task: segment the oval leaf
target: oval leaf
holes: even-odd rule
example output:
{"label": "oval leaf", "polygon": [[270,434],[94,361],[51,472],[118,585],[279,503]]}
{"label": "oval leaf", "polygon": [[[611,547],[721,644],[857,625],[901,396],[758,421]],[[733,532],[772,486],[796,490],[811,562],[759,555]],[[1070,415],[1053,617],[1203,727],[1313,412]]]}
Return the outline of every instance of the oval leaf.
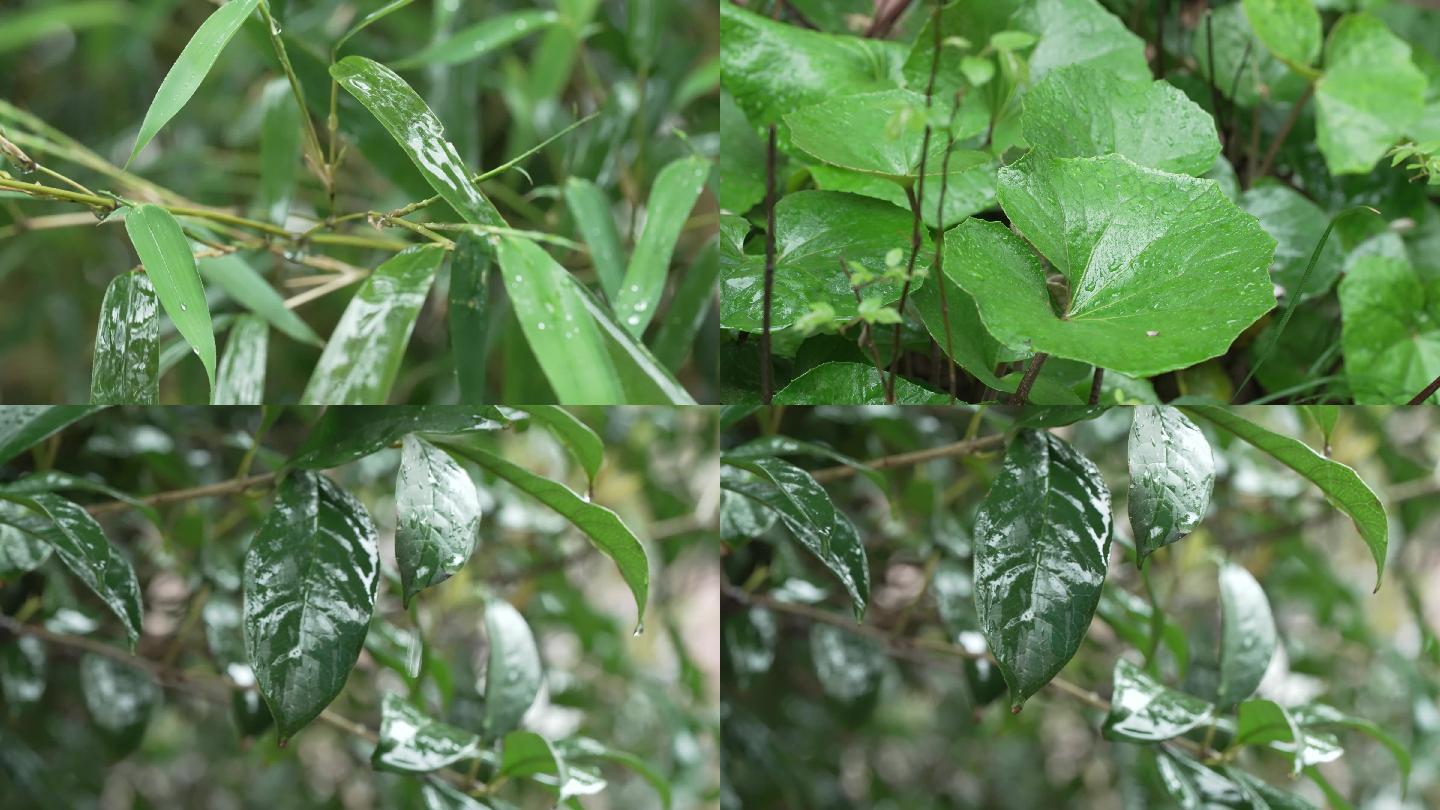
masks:
{"label": "oval leaf", "polygon": [[395,693],[387,692],[383,697],[381,726],[377,745],[372,756],[372,762],[377,770],[424,773],[435,771],[462,760],[476,756],[480,748],[480,740],[478,736],[430,718]]}
{"label": "oval leaf", "polygon": [[204,364],[212,391],[215,383],[216,350],[212,322],[204,290],[189,243],[173,215],[163,208],[148,204],[131,208],[125,219],[126,230],[162,305],[180,333]]}
{"label": "oval leaf", "polygon": [[1221,567],[1219,582],[1221,606],[1221,645],[1219,671],[1218,701],[1221,706],[1234,706],[1252,695],[1260,683],[1275,652],[1277,633],[1269,603],[1262,588],[1249,571],[1238,565],[1227,563]]}
{"label": "oval leaf", "polygon": [[406,435],[403,441],[396,493],[396,520],[395,553],[401,576],[406,607],[418,592],[449,578],[463,566],[475,549],[481,512],[476,489],[468,474],[446,453],[414,435]]}
{"label": "oval leaf", "polygon": [[1104,722],[1103,733],[1107,739],[1140,742],[1157,742],[1181,736],[1190,730],[1214,719],[1214,707],[1203,699],[1168,688],[1126,659],[1120,657],[1116,662],[1113,676],[1114,688],[1109,712]]}
{"label": "oval leaf", "polygon": [[1019,711],[1025,700],[1049,682],[1078,650],[1098,604],[1105,576],[1111,532],[1110,495],[1096,466],[1063,441],[1047,432],[1026,430],[1013,439],[999,475],[984,500],[976,517],[974,563],[976,605],[981,628],[1011,691],[1012,711]]}
{"label": "oval leaf", "polygon": [[159,355],[159,308],[154,288],[145,274],[123,273],[112,280],[105,293],[95,342],[90,401],[94,404],[154,404],[158,403]]}
{"label": "oval leaf", "polygon": [[1427,77],[1412,61],[1410,45],[1390,31],[1383,21],[1366,13],[1344,15],[1331,31],[1325,47],[1325,73],[1315,84],[1316,110],[1316,143],[1332,175],[1369,173],[1384,153],[1413,126],[1424,110]]}
{"label": "oval leaf", "polygon": [[513,606],[501,599],[489,599],[486,605],[484,620],[489,648],[485,679],[483,726],[486,739],[498,739],[519,727],[522,718],[533,703],[540,690],[542,675],[540,655],[531,630],[524,618]]}
{"label": "oval leaf", "polygon": [[1302,71],[1314,63],[1320,52],[1322,28],[1321,16],[1310,0],[1243,0],[1244,11],[1256,36],[1273,55]]}
{"label": "oval leaf", "polygon": [[1129,435],[1128,464],[1130,479],[1128,511],[1140,565],[1154,551],[1181,539],[1192,531],[1205,516],[1215,477],[1213,454],[1203,434],[1181,411],[1163,406],[1135,406]]}

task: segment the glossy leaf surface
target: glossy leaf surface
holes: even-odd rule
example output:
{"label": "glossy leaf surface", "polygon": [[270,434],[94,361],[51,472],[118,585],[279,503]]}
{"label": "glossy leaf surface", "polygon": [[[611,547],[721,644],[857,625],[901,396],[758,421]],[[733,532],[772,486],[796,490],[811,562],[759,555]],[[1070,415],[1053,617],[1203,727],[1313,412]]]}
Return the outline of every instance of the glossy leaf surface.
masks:
{"label": "glossy leaf surface", "polygon": [[638,339],[625,329],[599,299],[568,273],[561,278],[562,283],[571,290],[593,319],[604,340],[604,344],[626,396],[625,402],[632,405],[651,404],[693,405],[695,400],[660,360]]}
{"label": "glossy leaf surface", "polygon": [[1262,226],[1277,242],[1271,273],[1276,284],[1282,287],[1286,296],[1301,295],[1306,299],[1325,294],[1331,287],[1340,273],[1342,265],[1342,251],[1337,240],[1327,240],[1302,292],[1298,287],[1315,249],[1329,225],[1330,218],[1319,206],[1288,186],[1274,184],[1254,187],[1244,192],[1240,204],[1244,210],[1257,218]]}
{"label": "glossy leaf surface", "polygon": [[572,177],[567,180],[565,188],[565,201],[577,228],[587,246],[604,294],[608,300],[614,301],[619,293],[626,269],[626,265],[609,199],[601,188],[591,181],[583,178]]}
{"label": "glossy leaf surface", "polygon": [[459,235],[451,263],[448,303],[448,320],[451,348],[462,402],[484,402],[488,395],[485,384],[486,374],[487,336],[497,312],[491,300],[489,283],[493,264],[493,250],[479,233],[467,231]]}
{"label": "glossy leaf surface", "polygon": [[647,202],[644,226],[637,241],[620,288],[613,300],[613,307],[626,329],[634,335],[641,335],[654,316],[664,290],[674,249],[685,225],[710,175],[711,162],[703,158],[693,156],[677,160],[665,166],[656,177]]}
{"label": "glossy leaf surface", "polygon": [[269,221],[283,225],[288,217],[291,199],[294,193],[301,157],[301,113],[287,79],[274,79],[265,85],[261,100],[263,111],[260,141],[260,184],[258,206]]}
{"label": "glossy leaf surface", "polygon": [[212,389],[214,385],[216,352],[213,328],[205,294],[189,244],[174,216],[168,210],[152,205],[141,205],[130,210],[125,219],[126,230],[166,313],[203,363]]}
{"label": "glossy leaf surface", "polygon": [[94,723],[123,750],[127,751],[138,745],[149,723],[154,709],[161,699],[160,688],[148,673],[107,656],[87,654],[80,659],[79,678],[82,693],[87,710]]}
{"label": "glossy leaf surface", "polygon": [[1365,255],[1351,261],[1339,286],[1342,321],[1342,344],[1346,377],[1356,404],[1405,404],[1440,374],[1440,300],[1433,300],[1440,288],[1429,294],[1420,277],[1408,261],[1381,255]]}
{"label": "glossy leaf surface", "polygon": [[[852,171],[900,180],[918,177],[922,155],[925,159],[925,174],[939,176],[942,172],[946,141],[943,133],[932,133],[927,149],[924,134],[926,115],[924,96],[904,89],[852,96],[837,97],[804,108],[785,116],[793,146],[820,162]],[[971,152],[968,163],[983,162],[983,156]]]}
{"label": "glossy leaf surface", "polygon": [[504,737],[499,773],[502,777],[513,778],[534,777],[538,775],[551,776],[550,782],[559,787],[559,801],[568,797],[565,787],[570,782],[568,766],[564,759],[554,748],[549,740],[539,734],[528,731],[514,731]]}
{"label": "glossy leaf surface", "polygon": [[259,0],[234,0],[213,11],[195,32],[167,73],[147,111],[129,157],[126,162],[127,167],[159,131],[167,123],[180,111],[193,95],[227,44],[258,5]]}
{"label": "glossy leaf surface", "polygon": [[1128,512],[1140,562],[1156,550],[1179,540],[1194,530],[1206,513],[1215,478],[1214,461],[1210,446],[1199,428],[1177,409],[1162,406],[1135,406],[1128,445],[1128,465],[1130,476]]}
{"label": "glossy leaf surface", "polygon": [[403,442],[395,499],[396,519],[395,553],[401,576],[406,606],[422,590],[451,578],[468,560],[477,545],[481,509],[475,487],[469,476],[448,454],[416,435],[405,435]]}
{"label": "glossy leaf surface", "polygon": [[269,325],[255,315],[245,315],[237,319],[230,328],[219,366],[212,405],[256,405],[264,403],[266,364],[269,340]]}
{"label": "glossy leaf surface", "polygon": [[508,421],[494,406],[427,406],[375,409],[359,406],[333,406],[327,409],[290,460],[291,465],[309,469],[319,469],[335,467],[365,456],[398,442],[408,433],[435,434],[460,434],[501,429]]}
{"label": "glossy leaf surface", "polygon": [[[828,362],[811,369],[795,379],[774,395],[774,404],[816,405],[825,404],[886,404],[886,379],[872,364],[836,362]],[[948,394],[931,391],[897,376],[894,391],[896,404],[945,404],[949,402]]]}
{"label": "glossy leaf surface", "polygon": [[200,272],[205,281],[218,287],[247,309],[263,318],[278,330],[300,342],[316,346],[324,346],[324,341],[302,320],[284,305],[284,300],[241,255],[232,253],[224,256],[203,258],[198,262]]}
{"label": "glossy leaf surface", "polygon": [[9,405],[0,407],[0,463],[7,462],[72,423],[102,409],[94,406],[72,405],[43,406],[39,405]]}
{"label": "glossy leaf surface", "polygon": [[1387,749],[1395,760],[1401,774],[1402,792],[1408,788],[1412,764],[1411,753],[1397,738],[1374,721],[1348,714],[1326,704],[1311,703],[1293,709],[1291,714],[1301,726],[1307,729],[1334,730],[1348,729],[1361,732],[1375,740]]}
{"label": "glossy leaf surface", "polygon": [[1028,698],[1050,681],[1078,650],[1098,604],[1105,576],[1111,531],[1110,495],[1096,466],[1063,441],[1045,431],[1024,430],[1011,442],[1002,468],[976,515],[974,567],[976,606],[981,628],[1010,689],[1012,710],[1018,710]]}
{"label": "glossy leaf surface", "polygon": [[122,273],[114,278],[108,286],[102,302],[93,358],[90,401],[96,404],[154,404],[158,402],[159,354],[159,305],[154,289],[145,273]]}
{"label": "glossy leaf surface", "polygon": [[1157,742],[1178,737],[1214,718],[1214,707],[1205,700],[1167,687],[1125,658],[1116,660],[1113,677],[1114,690],[1110,703],[1110,710],[1104,722],[1103,731],[1107,739],[1140,742]]}
{"label": "glossy leaf surface", "polygon": [[1221,629],[1218,700],[1222,706],[1233,706],[1248,698],[1259,685],[1274,654],[1277,642],[1277,632],[1270,606],[1263,589],[1247,569],[1234,564],[1224,564],[1220,572]]}
{"label": "glossy leaf surface", "polygon": [[728,92],[722,91],[719,102],[720,116],[720,134],[723,146],[718,159],[719,177],[719,202],[722,209],[739,214],[747,211],[762,201],[765,193],[764,166],[766,148],[745,115]]}
{"label": "glossy leaf surface", "polygon": [[588,480],[593,482],[603,462],[605,448],[603,440],[584,422],[562,407],[541,405],[522,408],[534,422],[539,423],[564,445],[584,469]]}
{"label": "glossy leaf surface", "polygon": [[17,578],[23,573],[37,569],[51,557],[52,547],[41,538],[17,527],[14,523],[26,521],[27,508],[19,504],[0,500],[0,578]]}
{"label": "glossy leaf surface", "polygon": [[301,397],[303,404],[342,404],[381,405],[387,401],[416,321],[444,256],[444,250],[434,246],[408,248],[384,262],[369,276],[350,302],[331,336]]}
{"label": "glossy leaf surface", "polygon": [[372,756],[372,763],[376,769],[404,772],[425,773],[444,768],[454,763],[476,756],[480,749],[480,740],[478,736],[429,717],[395,693],[386,692],[383,699],[379,740]]}
{"label": "glossy leaf surface", "polygon": [[379,569],[376,530],[363,506],[323,475],[296,470],[281,482],[269,515],[252,540],[245,559],[244,627],[247,656],[261,693],[275,718],[279,737],[286,740],[318,716],[341,690],[359,655],[375,605]]}
{"label": "glossy leaf surface", "polygon": [[498,739],[519,727],[521,719],[530,708],[538,694],[542,683],[542,664],[532,631],[522,615],[506,601],[493,597],[487,601],[484,620],[488,645],[488,653],[484,693],[483,728],[486,739]]}
{"label": "glossy leaf surface", "polygon": [[1388,148],[1412,127],[1422,111],[1427,82],[1424,74],[1412,63],[1410,46],[1373,15],[1361,13],[1345,15],[1331,30],[1325,48],[1325,74],[1315,83],[1316,119],[1316,142],[1332,175],[1368,173]]}

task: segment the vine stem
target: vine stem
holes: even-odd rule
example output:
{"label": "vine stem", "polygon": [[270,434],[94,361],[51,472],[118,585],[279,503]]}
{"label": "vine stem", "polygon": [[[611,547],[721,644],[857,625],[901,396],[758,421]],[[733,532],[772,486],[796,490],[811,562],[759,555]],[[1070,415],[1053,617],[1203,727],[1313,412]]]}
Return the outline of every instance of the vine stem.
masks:
{"label": "vine stem", "polygon": [[[211,496],[242,492],[253,487],[270,486],[278,474],[274,473],[262,473],[251,476],[240,477],[219,483],[184,489],[163,492],[140,498],[138,502],[146,505],[153,506]],[[85,508],[92,516],[124,511],[135,506],[131,502],[118,500],[94,504]]]}
{"label": "vine stem", "polygon": [[[985,451],[1003,444],[1005,440],[1005,434],[992,434],[986,436],[968,439],[937,447],[871,459],[862,464],[872,470],[878,470],[910,466],[945,457],[968,455]],[[852,477],[859,472],[855,467],[843,465],[814,471],[810,474],[818,482],[822,483]]]}
{"label": "vine stem", "polygon": [[1411,406],[1421,405],[1440,389],[1440,377],[1438,377],[1433,381],[1423,390],[1410,400],[1407,404]]}

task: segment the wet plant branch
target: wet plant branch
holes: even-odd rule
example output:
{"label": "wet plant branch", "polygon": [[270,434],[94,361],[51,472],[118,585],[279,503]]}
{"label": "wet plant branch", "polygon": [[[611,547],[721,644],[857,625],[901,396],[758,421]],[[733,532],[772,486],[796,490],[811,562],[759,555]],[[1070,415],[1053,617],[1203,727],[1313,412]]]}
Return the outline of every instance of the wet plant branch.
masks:
{"label": "wet plant branch", "polygon": [[[872,470],[879,470],[911,466],[944,457],[969,455],[990,450],[1002,445],[1006,438],[1005,434],[992,434],[986,436],[968,439],[932,448],[875,458],[862,462],[864,466]],[[818,482],[823,483],[852,477],[861,472],[854,467],[845,465],[811,471],[811,476]]]}
{"label": "wet plant branch", "polygon": [[[153,506],[218,495],[237,493],[253,488],[270,486],[276,477],[277,473],[262,473],[196,487],[163,492],[135,499],[141,504]],[[101,515],[124,511],[135,507],[131,502],[117,500],[94,504],[85,508],[92,515]]]}

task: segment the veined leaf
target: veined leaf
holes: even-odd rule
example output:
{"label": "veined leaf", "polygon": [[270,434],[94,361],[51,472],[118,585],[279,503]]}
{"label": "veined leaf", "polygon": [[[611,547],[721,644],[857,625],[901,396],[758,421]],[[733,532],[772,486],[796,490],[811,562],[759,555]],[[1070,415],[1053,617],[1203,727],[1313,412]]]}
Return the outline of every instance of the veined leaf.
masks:
{"label": "veined leaf", "polygon": [[570,284],[569,273],[534,242],[516,237],[503,237],[499,240],[498,255],[506,289],[527,340],[546,377],[562,404],[616,404],[627,401],[594,319],[589,314],[580,295]]}
{"label": "veined leaf", "polygon": [[283,225],[286,221],[295,187],[301,155],[301,137],[302,117],[292,90],[287,79],[276,79],[267,83],[262,93],[261,103],[263,111],[260,140],[260,190],[258,206],[268,220]]}
{"label": "veined leaf", "polygon": [[143,615],[139,583],[132,565],[107,539],[100,527],[84,508],[60,496],[48,493],[28,495],[14,494],[0,490],[0,499],[17,504],[24,510],[0,510],[0,521],[46,542],[70,571],[98,596],[123,623],[132,649],[139,638]]}
{"label": "veined leaf", "polygon": [[566,447],[581,465],[592,484],[604,460],[604,444],[600,437],[584,422],[567,410],[558,406],[540,405],[521,408],[536,422],[541,424]]}
{"label": "veined leaf", "polygon": [[490,321],[496,317],[496,308],[490,300],[489,281],[494,251],[480,234],[466,230],[458,237],[451,265],[448,314],[451,350],[462,402],[484,402],[488,395],[485,387]]}
{"label": "veined leaf", "polygon": [[0,491],[18,495],[30,495],[78,490],[103,494],[113,499],[127,503],[158,528],[161,524],[158,512],[153,506],[117,488],[95,479],[82,477],[51,469],[40,472],[33,472],[0,486]]}
{"label": "veined leaf", "polygon": [[229,331],[217,375],[217,380],[212,402],[216,405],[253,405],[264,404],[264,390],[269,331],[268,323],[255,316],[247,314],[237,319]]}
{"label": "veined leaf", "polygon": [[95,404],[154,404],[158,403],[159,309],[155,291],[145,274],[127,272],[116,276],[108,286],[102,303],[93,359],[90,401]]}
{"label": "veined leaf", "polygon": [[1181,539],[1192,531],[1205,516],[1214,482],[1214,458],[1203,434],[1181,411],[1163,406],[1135,406],[1129,438],[1128,463],[1130,478],[1128,510],[1140,565],[1154,551]]}
{"label": "veined leaf", "polygon": [[625,273],[625,266],[618,233],[609,200],[601,188],[585,178],[570,177],[565,186],[565,201],[580,234],[589,249],[589,253],[607,300],[616,301]]}
{"label": "veined leaf", "polygon": [[508,419],[494,406],[424,406],[375,409],[361,406],[332,406],[327,409],[289,461],[292,466],[308,469],[321,469],[339,466],[363,457],[398,442],[408,433],[431,434],[461,434],[476,431],[498,430],[508,423]]}
{"label": "veined leaf", "polygon": [[449,455],[415,435],[405,435],[395,495],[397,522],[395,541],[395,553],[401,576],[406,607],[421,590],[451,578],[468,560],[476,547],[481,510],[475,487],[469,476]]}
{"label": "veined leaf", "polygon": [[533,703],[540,690],[542,678],[542,664],[532,631],[522,615],[512,605],[501,599],[487,599],[484,619],[488,644],[488,659],[485,677],[483,727],[486,739],[499,739],[520,726],[521,719]]}
{"label": "veined leaf", "polygon": [[377,770],[422,773],[432,772],[463,760],[475,757],[480,752],[480,740],[478,736],[436,720],[426,715],[393,692],[386,692],[382,701],[382,717],[378,743],[372,755],[372,763]]}
{"label": "veined leaf", "polygon": [[1333,505],[1351,518],[1371,552],[1377,567],[1376,591],[1378,591],[1388,548],[1388,522],[1385,510],[1379,499],[1352,468],[1321,456],[1299,441],[1272,432],[1244,418],[1234,411],[1215,406],[1196,405],[1186,408],[1188,412],[1199,415],[1256,447],[1315,484]]}
{"label": "veined leaf", "polygon": [[674,248],[690,212],[703,190],[711,169],[710,161],[699,157],[686,157],[670,163],[661,170],[654,183],[647,203],[645,224],[631,257],[621,288],[613,299],[613,307],[628,331],[637,336],[641,335],[653,317],[663,293]]}
{"label": "veined leaf", "polygon": [[104,408],[102,407],[80,405],[36,406],[9,405],[0,407],[0,463],[8,462],[24,451],[74,422]]}
{"label": "veined leaf", "polygon": [[222,256],[199,259],[199,271],[206,281],[219,287],[229,296],[247,309],[263,318],[278,330],[298,341],[316,346],[323,346],[324,342],[311,328],[292,311],[285,307],[284,300],[240,255],[233,253]]}
{"label": "veined leaf", "polygon": [[644,547],[621,519],[611,510],[589,502],[563,485],[535,474],[470,442],[459,439],[437,439],[436,444],[478,465],[559,513],[587,535],[595,546],[613,560],[633,594],[637,608],[637,627],[642,629],[649,582],[648,558]]}
{"label": "veined leaf", "polygon": [[1391,754],[1400,769],[1402,780],[1402,795],[1408,788],[1408,781],[1411,769],[1411,755],[1402,743],[1376,723],[1370,720],[1347,714],[1326,704],[1312,703],[1294,709],[1291,714],[1302,727],[1322,729],[1351,729],[1365,734],[1383,745]]}
{"label": "veined leaf", "polygon": [[[917,178],[922,157],[927,175],[941,175],[947,143],[944,133],[932,133],[926,149],[924,131],[927,119],[924,96],[910,90],[888,90],[855,96],[834,97],[784,116],[793,145],[820,162],[853,171],[903,182]],[[959,161],[952,155],[952,169],[987,161],[988,155],[972,151]]]}
{"label": "veined leaf", "polygon": [[322,474],[294,470],[281,481],[268,517],[252,540],[245,559],[244,627],[247,656],[261,693],[274,716],[280,741],[285,741],[318,716],[340,692],[362,648],[376,602],[379,567],[376,529],[362,505]]}
{"label": "veined leaf", "polygon": [[1012,712],[1052,679],[1078,650],[1096,610],[1105,578],[1111,534],[1110,495],[1096,466],[1059,438],[1045,431],[1024,430],[1012,441],[1001,470],[980,507],[975,526],[974,574],[976,606],[981,628],[1010,689]]}
{"label": "veined leaf", "polygon": [[458,64],[482,57],[560,21],[562,17],[557,12],[548,10],[524,10],[488,16],[484,21],[468,27],[439,42],[433,43],[416,54],[396,62],[396,66],[402,69],[435,64]]}
{"label": "veined leaf", "polygon": [[1407,260],[1372,254],[1352,259],[1338,288],[1342,326],[1341,340],[1346,375],[1356,404],[1405,404],[1440,374],[1440,323],[1425,310],[1440,312],[1439,288],[1430,296],[1418,273]]}
{"label": "veined leaf", "polygon": [[204,290],[189,243],[175,218],[165,209],[149,204],[131,208],[125,219],[126,230],[165,311],[205,366],[210,386],[213,390],[215,379],[216,352],[213,328]]}
{"label": "veined leaf", "polygon": [[1118,658],[1113,673],[1114,689],[1110,710],[1104,722],[1103,733],[1107,739],[1140,742],[1157,742],[1178,737],[1214,718],[1214,706],[1202,699],[1167,687],[1125,658]]}
{"label": "veined leaf", "polygon": [[1315,83],[1316,110],[1316,142],[1332,175],[1368,173],[1389,147],[1412,127],[1423,111],[1427,79],[1412,61],[1410,46],[1376,17],[1364,13],[1346,14],[1331,30],[1325,48],[1325,74]]}
{"label": "veined leaf", "polygon": [[391,70],[368,58],[351,55],[330,66],[330,75],[360,101],[394,138],[427,181],[468,223],[505,227],[505,221],[476,186],[453,144],[445,139],[443,127],[432,111],[408,84]]}
{"label": "veined leaf", "polygon": [[225,47],[247,18],[257,7],[259,0],[234,0],[215,10],[195,32],[167,73],[146,114],[129,157],[125,163],[126,168],[166,123],[178,113],[193,95]]}
{"label": "veined leaf", "polygon": [[1271,53],[1297,70],[1306,71],[1313,65],[1320,54],[1322,27],[1321,17],[1311,0],[1243,0],[1244,11],[1257,37]]}
{"label": "veined leaf", "polygon": [[378,266],[357,292],[333,332],[301,397],[303,404],[351,404],[384,405],[388,398],[417,318],[444,256],[443,248],[428,245],[408,248]]}
{"label": "veined leaf", "polygon": [[128,752],[138,745],[148,725],[154,709],[161,699],[161,690],[149,673],[107,656],[90,653],[81,658],[79,671],[81,691],[87,710],[95,724],[122,751]]}
{"label": "veined leaf", "polygon": [[702,249],[682,278],[674,295],[670,300],[658,331],[653,336],[649,345],[656,359],[670,372],[678,370],[694,349],[702,328],[710,317],[716,297],[716,284],[719,272],[719,243],[711,242]]}
{"label": "veined leaf", "polygon": [[1219,583],[1222,612],[1218,699],[1221,706],[1234,706],[1252,695],[1260,683],[1276,649],[1277,633],[1270,607],[1263,589],[1248,570],[1238,565],[1227,563],[1221,567]]}
{"label": "veined leaf", "polygon": [[672,800],[672,792],[670,783],[646,762],[634,754],[614,749],[596,740],[586,737],[572,737],[558,741],[555,746],[568,762],[579,764],[602,761],[621,765],[633,771],[652,786],[656,791],[664,808],[670,808]]}

